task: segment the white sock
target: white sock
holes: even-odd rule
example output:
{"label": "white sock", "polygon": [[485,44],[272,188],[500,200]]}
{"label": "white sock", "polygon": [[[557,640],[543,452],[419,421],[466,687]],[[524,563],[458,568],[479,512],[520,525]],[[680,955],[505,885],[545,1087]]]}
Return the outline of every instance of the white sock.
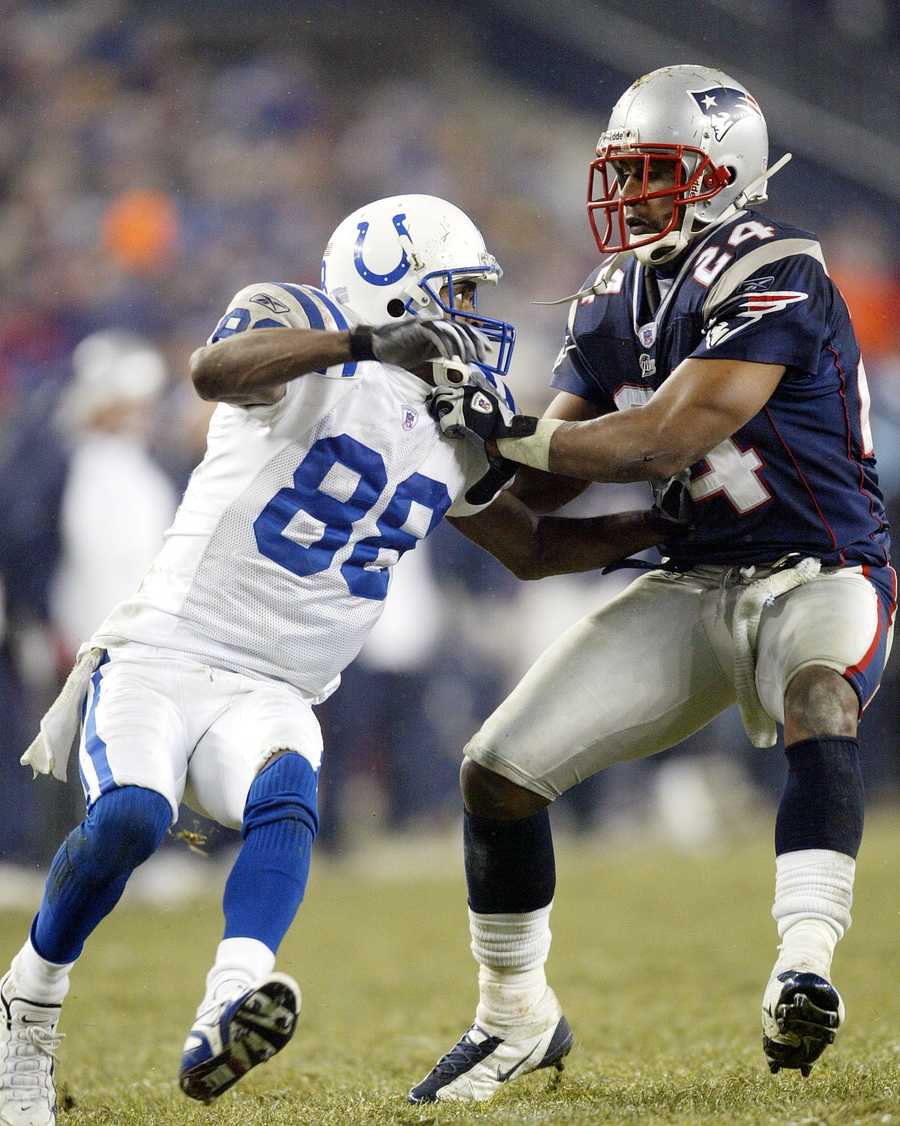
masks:
{"label": "white sock", "polygon": [[69,974],[74,963],[58,964],[47,961],[36,951],[29,938],[14,958],[11,967],[17,990],[23,998],[46,1004],[61,1004],[70,989]]}
{"label": "white sock", "polygon": [[543,1023],[534,1013],[548,989],[544,967],[552,943],[549,925],[551,904],[534,912],[515,914],[480,914],[469,910],[472,953],[479,964],[479,983],[480,997],[475,1021],[490,1034],[504,1036],[513,1031],[526,1035],[531,1022]]}
{"label": "white sock", "polygon": [[845,854],[826,849],[810,849],[784,853],[776,858],[776,891],[772,914],[777,924],[781,944],[773,972],[773,976],[790,969],[812,972],[830,980],[831,964],[836,945],[850,925],[855,860]]}
{"label": "white sock", "polygon": [[197,1011],[198,1016],[208,1007],[243,991],[272,972],[275,964],[275,955],[266,945],[257,940],[249,938],[224,939],[218,946],[215,961],[207,976],[205,995]]}

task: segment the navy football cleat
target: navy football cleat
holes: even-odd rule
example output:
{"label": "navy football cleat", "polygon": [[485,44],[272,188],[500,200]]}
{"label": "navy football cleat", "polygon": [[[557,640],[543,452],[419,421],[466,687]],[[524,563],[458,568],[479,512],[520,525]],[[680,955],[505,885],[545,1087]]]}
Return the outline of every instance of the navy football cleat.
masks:
{"label": "navy football cleat", "polygon": [[562,1071],[564,1057],[569,1053],[574,1042],[573,1033],[550,989],[546,997],[549,1019],[546,1027],[516,1039],[504,1039],[490,1034],[474,1023],[451,1050],[441,1058],[429,1074],[408,1092],[409,1103],[427,1103],[456,1100],[484,1101],[490,1098],[507,1082],[522,1075],[544,1068],[554,1067]]}
{"label": "navy football cleat", "polygon": [[763,1049],[772,1074],[784,1069],[799,1069],[803,1077],[809,1077],[812,1066],[829,1044],[833,1043],[845,1016],[843,1003],[836,989],[824,978],[815,973],[787,970],[770,979],[763,1001]]}
{"label": "navy football cleat", "polygon": [[276,973],[264,979],[247,991],[208,1008],[197,1017],[185,1044],[179,1076],[180,1087],[186,1096],[209,1103],[226,1091],[254,1067],[268,1060],[287,1045],[295,1030],[301,1005],[301,994],[296,982],[287,975]]}

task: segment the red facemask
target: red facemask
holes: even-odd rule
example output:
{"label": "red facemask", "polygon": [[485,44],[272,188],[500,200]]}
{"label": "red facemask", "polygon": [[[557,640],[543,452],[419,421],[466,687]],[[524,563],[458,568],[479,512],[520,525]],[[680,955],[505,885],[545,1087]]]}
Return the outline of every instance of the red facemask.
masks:
{"label": "red facemask", "polygon": [[[598,148],[598,157],[590,163],[587,203],[589,222],[599,250],[604,254],[630,250],[658,241],[670,233],[680,224],[683,208],[712,198],[730,182],[731,175],[725,167],[716,168],[706,153],[693,146],[646,144],[634,147],[611,144]],[[625,208],[667,196],[672,200],[671,214],[661,230],[633,236],[626,223]],[[642,161],[642,166],[631,179],[640,183],[639,193],[622,196],[620,180],[614,168],[615,161]],[[672,175],[664,177],[665,187],[653,188],[651,183],[660,181],[660,165],[671,165]],[[694,172],[686,174],[685,157],[693,158]]]}

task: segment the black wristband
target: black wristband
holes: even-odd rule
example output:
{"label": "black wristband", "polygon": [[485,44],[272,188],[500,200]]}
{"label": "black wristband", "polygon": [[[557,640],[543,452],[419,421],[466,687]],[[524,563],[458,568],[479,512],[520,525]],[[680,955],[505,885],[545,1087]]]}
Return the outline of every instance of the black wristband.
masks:
{"label": "black wristband", "polygon": [[349,342],[351,357],[354,361],[366,361],[377,359],[372,349],[372,339],[373,335],[372,328],[367,326],[362,326],[349,332]]}
{"label": "black wristband", "polygon": [[499,437],[524,438],[534,435],[537,429],[538,417],[516,414],[512,419],[508,428],[508,433]]}

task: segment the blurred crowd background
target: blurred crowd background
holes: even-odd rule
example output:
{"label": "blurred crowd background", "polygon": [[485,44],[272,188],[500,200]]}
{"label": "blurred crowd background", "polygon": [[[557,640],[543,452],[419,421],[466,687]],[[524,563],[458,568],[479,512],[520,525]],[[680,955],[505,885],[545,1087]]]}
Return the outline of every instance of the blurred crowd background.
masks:
{"label": "blurred crowd background", "polygon": [[[750,6],[727,0],[698,3],[500,0],[374,4],[366,0],[281,3],[0,0],[0,472],[0,809],[0,861],[42,865],[81,810],[79,786],[32,780],[17,763],[80,644],[113,604],[133,588],[160,542],[191,469],[202,456],[208,412],[186,378],[187,359],[212,331],[234,291],[253,281],[317,282],[324,242],[343,216],[368,200],[408,190],[449,197],[473,216],[507,273],[482,306],[519,324],[520,337],[511,377],[519,404],[533,413],[543,409],[566,312],[529,303],[573,293],[597,259],[583,207],[588,162],[613,102],[636,75],[668,62],[702,62],[729,70],[756,94],[767,114],[774,158],[789,149],[795,159],[770,187],[772,213],[820,234],[829,267],[847,297],[866,359],[882,482],[895,523],[900,505],[900,355],[896,225],[898,8],[886,0],[763,0]],[[462,744],[540,651],[563,628],[622,589],[622,573],[520,583],[444,526],[402,563],[382,623],[337,694],[320,711],[327,747],[322,783],[323,844],[348,851],[379,829],[407,831],[449,824],[457,814],[456,777]],[[663,828],[684,847],[702,847],[740,832],[749,811],[771,809],[785,772],[781,752],[752,750],[731,713],[674,753],[616,768],[563,799],[556,817],[576,830]],[[896,660],[864,723],[866,781],[873,802],[897,792],[898,669]],[[647,505],[643,488],[594,488],[583,503],[593,511]]]}

